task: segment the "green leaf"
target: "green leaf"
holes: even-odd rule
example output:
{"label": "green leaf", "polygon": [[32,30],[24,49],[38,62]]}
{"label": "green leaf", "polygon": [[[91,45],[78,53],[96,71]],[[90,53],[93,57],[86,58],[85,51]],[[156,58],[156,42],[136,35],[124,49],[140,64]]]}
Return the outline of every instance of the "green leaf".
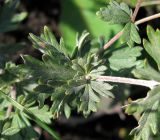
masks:
{"label": "green leaf", "polygon": [[38,49],[43,53],[45,53],[49,55],[50,56],[51,56],[58,53],[58,54],[63,55],[67,58],[69,58],[69,54],[67,50],[67,48],[65,48],[65,45],[63,40],[61,37],[60,43],[60,45],[57,41],[51,30],[46,26],[45,25],[43,32],[40,37],[33,35],[35,34],[30,33],[29,36],[30,40],[32,41],[33,45],[36,49]]}
{"label": "green leaf", "polygon": [[16,14],[13,16],[12,21],[13,23],[18,22],[20,22],[24,20],[27,16],[27,12],[21,12],[23,13]]}
{"label": "green leaf", "polygon": [[135,47],[131,48],[129,47],[125,47],[114,51],[113,52],[111,56],[110,58],[109,56],[109,64],[111,68],[112,69],[116,71],[123,70],[121,69],[131,68],[135,66],[136,66],[137,62],[138,64],[137,57],[138,57],[142,54],[141,53],[142,48],[140,47]]}
{"label": "green leaf", "polygon": [[26,56],[28,55],[24,56],[23,57],[24,63],[26,64],[26,68],[30,69],[35,79],[36,78],[42,78],[44,80],[50,79],[50,80],[54,79],[61,80],[65,80],[63,81],[67,80],[73,75],[74,71],[68,67],[66,67],[63,65],[53,63],[56,61],[52,61],[52,58],[48,58],[50,59],[44,62],[44,63],[41,61],[37,59],[30,56]]}
{"label": "green leaf", "polygon": [[159,106],[159,102],[160,101],[156,100],[160,98],[160,86],[155,87],[155,88],[148,92],[148,94],[145,98],[134,101],[129,105],[127,107],[126,112],[130,114],[137,113],[142,115],[138,123],[139,125],[131,131],[131,135],[134,135],[134,140],[145,140],[149,139],[149,138],[152,134],[156,135],[159,131],[159,126],[158,128],[159,120],[159,112],[160,114]]}
{"label": "green leaf", "polygon": [[133,129],[130,134],[132,135],[136,135],[134,136],[134,140],[145,140],[149,139],[149,138],[152,132],[154,135],[157,134],[158,128],[157,124],[159,123],[158,120],[157,114],[155,113],[154,113],[157,109],[159,105],[159,101],[156,101],[153,105],[151,109],[150,109],[144,113],[143,114],[140,120],[139,121],[139,126]]}
{"label": "green leaf", "polygon": [[68,119],[70,117],[71,113],[71,107],[66,103],[65,102],[64,109],[65,115]]}
{"label": "green leaf", "polygon": [[91,80],[91,85],[92,89],[102,96],[107,97],[115,98],[114,97],[114,95],[108,90],[111,90],[113,88],[110,84],[102,82],[92,81]]}
{"label": "green leaf", "polygon": [[130,22],[126,24],[123,30],[122,40],[125,42],[127,42],[130,47],[133,41],[134,44],[134,42],[138,44],[142,43],[141,42],[141,39],[138,32],[138,27],[134,24],[131,22]]}
{"label": "green leaf", "polygon": [[20,130],[20,128],[13,127],[9,127],[11,128],[5,129],[2,133],[2,135],[9,136],[13,135],[19,132]]}
{"label": "green leaf", "polygon": [[40,108],[44,106],[44,103],[46,99],[48,96],[47,94],[43,93],[39,93],[38,98],[37,96],[37,100],[39,104],[39,106]]}
{"label": "green leaf", "polygon": [[111,2],[110,2],[108,6],[105,8],[101,8],[100,11],[97,12],[97,15],[102,19],[107,22],[111,23],[112,24],[125,24],[129,22],[131,22],[131,9],[124,3],[119,4],[115,1]]}
{"label": "green leaf", "polygon": [[143,44],[145,49],[147,52],[154,60],[157,64],[158,66],[159,71],[160,69],[160,56],[159,58],[160,54],[160,30],[157,29],[156,32],[151,26],[147,26],[147,33],[149,41],[148,42],[145,38],[143,41]]}
{"label": "green leaf", "polygon": [[29,121],[26,117],[24,113],[15,113],[13,116],[12,120],[12,124],[10,124],[14,127],[16,127],[20,129],[27,127],[30,127],[31,125]]}
{"label": "green leaf", "polygon": [[134,74],[135,78],[136,77],[140,79],[144,79],[153,80],[160,82],[160,73],[152,67],[146,62],[143,62],[143,66],[142,67],[138,67],[131,72]]}
{"label": "green leaf", "polygon": [[13,62],[8,62],[6,63],[5,64],[4,72],[1,74],[0,75],[0,88],[4,88],[5,86],[5,88],[16,82],[18,78],[16,74],[14,73],[17,71],[13,71],[15,72],[13,73],[9,70],[14,69],[16,68],[15,64],[11,63]]}
{"label": "green leaf", "polygon": [[22,128],[20,132],[16,134],[9,137],[8,136],[8,140],[13,140],[11,139],[18,140],[37,140],[39,136],[38,135],[34,130],[32,127],[27,127],[23,129]]}
{"label": "green leaf", "polygon": [[46,105],[44,106],[43,107],[39,109],[36,105],[36,107],[33,107],[29,108],[30,111],[35,114],[37,118],[38,118],[43,122],[47,123],[51,123],[52,113],[48,111],[49,109],[50,108]]}
{"label": "green leaf", "polygon": [[107,69],[107,67],[103,65],[101,66],[100,66],[96,69],[94,69],[90,72],[91,76],[96,76],[105,74],[105,72]]}
{"label": "green leaf", "polygon": [[131,40],[137,43],[138,44],[142,43],[141,42],[141,39],[138,32],[138,28],[135,24],[131,23],[131,30],[130,37],[131,35]]}
{"label": "green leaf", "polygon": [[[44,129],[56,139],[56,140],[60,140],[60,139],[56,132],[54,131],[52,131],[54,130],[50,128],[36,116],[37,115],[33,113],[35,112],[32,112],[27,108],[23,106],[16,101],[12,98],[4,93],[5,92],[0,91],[0,95],[4,98],[6,99],[15,107],[20,111],[21,111],[26,114],[29,118],[30,119],[34,121]],[[46,107],[43,109],[46,110]],[[43,118],[42,116],[41,120]]]}
{"label": "green leaf", "polygon": [[97,95],[96,96],[92,89],[90,85],[86,84],[84,92],[81,97],[80,99],[82,102],[80,108],[80,110],[82,110],[84,115],[86,116],[87,115],[91,112],[90,111],[96,112],[97,110],[97,106],[96,105],[97,99],[99,102],[98,98],[99,99]]}

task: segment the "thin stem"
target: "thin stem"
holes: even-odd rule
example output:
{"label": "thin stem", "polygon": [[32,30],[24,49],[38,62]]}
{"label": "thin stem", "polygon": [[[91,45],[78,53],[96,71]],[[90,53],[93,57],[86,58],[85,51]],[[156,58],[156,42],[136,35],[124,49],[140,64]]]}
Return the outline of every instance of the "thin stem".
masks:
{"label": "thin stem", "polygon": [[[121,31],[114,36],[110,41],[105,44],[103,48],[104,50],[108,48],[109,47],[121,37],[123,33],[123,30]],[[143,0],[138,0],[138,1],[135,8],[134,12],[131,18],[132,22],[135,22],[136,17],[140,8],[141,4]]]}
{"label": "thin stem", "polygon": [[[123,30],[121,31],[114,36],[110,41],[105,44],[103,48],[104,48],[104,50],[108,48],[109,47],[120,38],[123,34]],[[149,21],[157,18],[160,18],[160,13],[153,15],[139,20],[135,22],[135,25],[140,25],[141,24]]]}
{"label": "thin stem", "polygon": [[141,6],[141,4],[143,0],[138,0],[138,1],[135,8],[134,12],[131,19],[133,23],[135,21],[136,17]]}
{"label": "thin stem", "polygon": [[142,3],[141,6],[142,7],[151,6],[160,4],[160,1],[158,0],[154,1],[147,1]]}
{"label": "thin stem", "polygon": [[106,49],[109,47],[117,40],[122,36],[123,32],[123,30],[121,31],[114,36],[107,44],[105,44],[103,48]]}
{"label": "thin stem", "polygon": [[142,19],[135,22],[136,25],[138,25],[149,21],[157,18],[160,18],[160,13],[153,15]]}
{"label": "thin stem", "polygon": [[[110,41],[105,44],[103,48],[104,50],[108,48],[115,42],[123,35],[123,30],[121,31],[114,36]],[[149,21],[157,18],[160,18],[160,13],[153,15],[139,20],[135,22],[135,25],[140,25],[141,24]]]}
{"label": "thin stem", "polygon": [[122,83],[134,85],[138,85],[148,87],[151,89],[153,89],[156,85],[160,85],[160,83],[155,81],[147,80],[143,80],[128,78],[120,77],[106,76],[100,76],[95,80],[100,81],[104,81],[118,83]]}

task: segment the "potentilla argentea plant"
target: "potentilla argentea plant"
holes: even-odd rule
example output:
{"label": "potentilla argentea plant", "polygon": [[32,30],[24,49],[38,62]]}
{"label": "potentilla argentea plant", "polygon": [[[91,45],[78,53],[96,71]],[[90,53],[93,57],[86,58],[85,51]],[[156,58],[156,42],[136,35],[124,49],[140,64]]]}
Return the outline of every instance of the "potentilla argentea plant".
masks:
{"label": "potentilla argentea plant", "polygon": [[[138,0],[136,7],[134,11],[126,4],[113,1],[97,12],[98,17],[107,22],[113,24],[121,24],[124,28],[104,45],[102,45],[105,40],[101,40],[99,43],[94,44],[90,36],[89,32],[85,31],[80,35],[77,36],[75,46],[72,53],[69,52],[62,37],[58,43],[50,29],[46,25],[40,36],[29,34],[29,37],[33,44],[34,48],[39,50],[42,54],[42,61],[28,55],[23,55],[24,64],[18,65],[17,66],[11,62],[6,62],[5,65],[0,74],[0,101],[1,105],[0,110],[0,137],[5,140],[11,139],[22,139],[20,135],[26,133],[26,140],[37,139],[38,135],[29,121],[31,120],[51,134],[55,139],[59,140],[60,138],[53,130],[46,125],[47,124],[51,123],[51,119],[57,118],[62,114],[69,118],[72,111],[76,109],[78,113],[82,113],[86,117],[92,112],[97,112],[99,102],[100,104],[102,98],[115,98],[113,91],[115,83],[130,84],[144,86],[150,89],[145,98],[143,98],[133,101],[129,104],[124,106],[125,112],[130,115],[137,114],[141,116],[138,123],[138,126],[132,130],[130,134],[134,136],[134,140],[148,140],[151,136],[159,133],[159,118],[160,110],[159,111],[160,88],[160,32],[157,28],[156,32],[152,27],[148,25],[147,30],[148,39],[141,39],[139,32],[138,25],[147,21],[160,17],[160,14],[153,15],[137,21],[135,21],[138,12],[142,2],[142,0]],[[157,65],[157,69],[153,68],[146,60],[139,60],[143,48],[153,59]],[[136,78],[128,78],[110,75],[113,71],[117,73],[122,70],[129,70]],[[123,45],[116,49],[112,48],[112,44],[121,37]],[[45,103],[45,99],[50,99],[52,103],[50,107]]]}

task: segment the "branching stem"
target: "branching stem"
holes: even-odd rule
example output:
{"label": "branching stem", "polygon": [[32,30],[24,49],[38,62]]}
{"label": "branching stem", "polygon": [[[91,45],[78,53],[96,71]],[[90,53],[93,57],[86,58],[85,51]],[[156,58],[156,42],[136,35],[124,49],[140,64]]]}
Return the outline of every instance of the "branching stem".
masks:
{"label": "branching stem", "polygon": [[[104,50],[108,48],[109,47],[121,37],[123,33],[123,30],[121,31],[114,36],[110,41],[105,44],[103,48]],[[141,4],[143,0],[138,0],[138,1],[135,8],[134,12],[131,18],[132,22],[135,22],[135,19],[137,15],[140,8]]]}
{"label": "branching stem", "polygon": [[148,87],[151,89],[153,89],[155,86],[160,85],[160,83],[152,80],[153,81],[149,80],[143,80],[137,79],[127,78],[121,77],[107,76],[99,76],[98,78],[97,76],[97,81],[104,81],[108,82],[121,83],[129,84],[134,85],[138,85]]}
{"label": "branching stem", "polygon": [[160,1],[158,0],[154,0],[150,1],[147,1],[142,3],[141,6],[142,7],[149,6],[156,5],[160,4]]}
{"label": "branching stem", "polygon": [[[110,38],[110,41],[105,44],[103,48],[104,50],[108,48],[115,42],[123,35],[123,30],[121,31],[115,35],[111,40]],[[135,25],[138,25],[149,21],[157,18],[160,18],[160,13],[153,15],[139,20],[135,22]]]}
{"label": "branching stem", "polygon": [[149,21],[157,18],[160,18],[160,13],[153,15],[142,19],[135,22],[136,25],[138,25]]}
{"label": "branching stem", "polygon": [[[146,22],[157,18],[160,18],[160,13],[147,17],[142,19],[135,22],[135,19],[139,10],[140,7],[143,0],[139,0],[137,3],[135,10],[132,17],[132,22],[134,22],[136,26],[137,25],[138,25]],[[103,48],[104,50],[108,48],[115,42],[123,35],[123,30],[121,31],[114,36],[110,41],[105,44]]]}
{"label": "branching stem", "polygon": [[138,0],[138,1],[135,8],[134,12],[131,19],[133,23],[134,22],[135,22],[136,17],[141,6],[141,4],[143,0]]}
{"label": "branching stem", "polygon": [[114,36],[107,44],[105,44],[103,48],[106,49],[109,47],[122,36],[123,32],[123,30],[121,31]]}

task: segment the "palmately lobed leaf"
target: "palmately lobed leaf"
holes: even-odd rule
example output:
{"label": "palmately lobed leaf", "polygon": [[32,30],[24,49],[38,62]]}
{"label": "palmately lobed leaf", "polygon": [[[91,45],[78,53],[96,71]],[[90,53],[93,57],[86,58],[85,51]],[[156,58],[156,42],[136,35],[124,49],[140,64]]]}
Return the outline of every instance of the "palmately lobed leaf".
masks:
{"label": "palmately lobed leaf", "polygon": [[[37,81],[37,86],[33,89],[35,93],[47,94],[47,97],[50,97],[53,102],[52,106],[50,110],[53,114],[54,119],[61,114],[65,114],[67,118],[70,116],[72,108],[76,108],[78,112],[82,112],[86,116],[93,112],[97,111],[97,106],[100,101],[100,97],[107,97],[113,98],[114,96],[110,90],[112,89],[112,86],[107,83],[103,82],[96,81],[96,77],[105,74],[107,68],[100,59],[96,56],[97,52],[90,42],[91,42],[88,31],[83,32],[81,36],[77,36],[76,45],[75,43],[76,48],[74,53],[70,58],[65,48],[65,43],[61,38],[60,43],[57,42],[55,37],[51,31],[48,27],[44,27],[44,30],[40,37],[30,34],[30,38],[33,43],[34,47],[39,50],[43,53],[42,60],[39,60],[30,56],[23,56],[24,62],[26,66],[30,71],[30,77],[36,81]],[[44,100],[45,102],[45,97],[42,96],[42,98],[36,99],[40,104],[42,108]],[[122,8],[126,8],[124,4]]]}
{"label": "palmately lobed leaf", "polygon": [[131,22],[131,13],[132,13],[130,8],[124,3],[119,4],[115,1],[111,2],[110,2],[108,6],[105,8],[101,8],[100,11],[97,12],[97,15],[102,19],[107,22],[114,24],[125,24],[129,22]]}
{"label": "palmately lobed leaf", "polygon": [[130,114],[136,114],[134,113],[142,114],[140,119],[138,123],[138,126],[132,130],[130,134],[133,135],[134,135],[134,140],[148,140],[151,135],[152,137],[152,134],[156,135],[159,131],[159,126],[158,128],[159,122],[159,112],[160,114],[159,105],[159,100],[156,100],[160,98],[160,86],[158,86],[156,87],[150,91],[148,93],[146,97],[132,102],[132,103],[128,105],[126,109],[126,113]]}

